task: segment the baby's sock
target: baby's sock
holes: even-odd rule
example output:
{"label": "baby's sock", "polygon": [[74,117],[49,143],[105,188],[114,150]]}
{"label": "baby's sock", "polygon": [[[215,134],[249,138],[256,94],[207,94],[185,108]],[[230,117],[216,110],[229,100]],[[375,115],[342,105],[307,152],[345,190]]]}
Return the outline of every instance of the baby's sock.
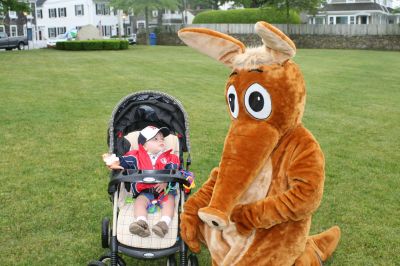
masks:
{"label": "baby's sock", "polygon": [[162,216],[160,220],[160,221],[164,221],[169,227],[169,225],[171,221],[171,217],[167,216]]}
{"label": "baby's sock", "polygon": [[136,221],[142,220],[146,222],[147,224],[147,218],[144,216],[138,216],[135,221],[138,222]]}

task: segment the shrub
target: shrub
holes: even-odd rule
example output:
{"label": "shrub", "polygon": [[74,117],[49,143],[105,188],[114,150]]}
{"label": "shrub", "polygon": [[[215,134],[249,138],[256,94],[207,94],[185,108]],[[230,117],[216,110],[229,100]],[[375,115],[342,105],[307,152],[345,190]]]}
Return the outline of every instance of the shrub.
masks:
{"label": "shrub", "polygon": [[71,50],[75,51],[80,50],[114,50],[127,49],[129,48],[128,41],[124,40],[90,40],[86,41],[76,41],[60,42],[56,43],[56,49],[63,50]]}
{"label": "shrub", "polygon": [[103,50],[103,41],[101,40],[95,41],[97,40],[92,40],[94,41],[82,41],[82,46],[83,50]]}
{"label": "shrub", "polygon": [[104,41],[103,44],[103,49],[106,50],[119,50],[120,48],[120,41],[118,40],[107,40],[109,41]]}
{"label": "shrub", "polygon": [[55,48],[59,50],[65,50],[65,42],[58,42],[57,41],[56,46]]}
{"label": "shrub", "polygon": [[[269,23],[282,24],[287,23],[286,18],[286,10],[280,10],[270,7],[265,8],[253,8],[230,10],[225,11],[221,10],[215,10],[202,12],[197,15],[193,20],[193,24],[203,24],[226,23],[246,23],[252,24],[258,21],[265,21]],[[290,10],[289,23],[294,24],[299,24],[301,21],[300,17],[296,11]]]}
{"label": "shrub", "polygon": [[129,42],[126,40],[121,40],[120,43],[120,49],[128,49],[129,47]]}
{"label": "shrub", "polygon": [[65,51],[66,50],[71,50],[75,51],[82,50],[82,42],[78,41],[70,41],[68,42],[64,42]]}

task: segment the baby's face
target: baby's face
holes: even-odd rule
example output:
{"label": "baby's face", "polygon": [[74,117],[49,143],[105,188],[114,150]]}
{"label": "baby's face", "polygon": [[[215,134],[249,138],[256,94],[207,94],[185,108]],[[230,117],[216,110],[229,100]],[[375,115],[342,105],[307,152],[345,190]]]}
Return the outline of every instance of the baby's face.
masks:
{"label": "baby's face", "polygon": [[165,149],[165,146],[164,137],[160,131],[157,135],[145,143],[143,146],[146,150],[148,152],[152,154],[156,154]]}

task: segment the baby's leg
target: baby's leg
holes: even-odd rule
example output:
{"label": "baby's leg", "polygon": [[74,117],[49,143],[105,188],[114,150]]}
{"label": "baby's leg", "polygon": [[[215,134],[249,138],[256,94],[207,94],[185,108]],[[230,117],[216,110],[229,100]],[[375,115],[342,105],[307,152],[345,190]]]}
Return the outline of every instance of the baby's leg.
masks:
{"label": "baby's leg", "polygon": [[168,199],[164,202],[162,204],[162,208],[161,212],[162,216],[167,216],[171,218],[171,220],[174,214],[175,201],[175,197],[172,195],[168,195]]}
{"label": "baby's leg", "polygon": [[168,195],[168,196],[167,200],[162,203],[161,216],[162,216],[160,220],[157,224],[153,226],[152,231],[158,236],[162,238],[167,234],[169,229],[168,227],[171,221],[174,214],[174,211],[175,199],[173,195]]}
{"label": "baby's leg", "polygon": [[150,232],[147,221],[147,206],[149,202],[149,199],[144,195],[139,195],[136,199],[134,205],[134,215],[135,219],[133,223],[131,223],[129,227],[129,231],[133,234],[143,237],[148,237],[150,234]]}
{"label": "baby's leg", "polygon": [[149,203],[149,199],[145,196],[143,195],[139,195],[136,199],[134,205],[134,216],[135,218],[142,217],[147,217],[147,207]]}

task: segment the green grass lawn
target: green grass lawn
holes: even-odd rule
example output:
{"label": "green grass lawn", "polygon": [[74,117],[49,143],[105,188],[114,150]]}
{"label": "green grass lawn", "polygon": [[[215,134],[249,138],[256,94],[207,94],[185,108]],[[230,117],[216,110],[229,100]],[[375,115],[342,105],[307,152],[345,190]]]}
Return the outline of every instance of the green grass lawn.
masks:
{"label": "green grass lawn", "polygon": [[[47,50],[0,52],[0,203],[0,257],[3,265],[82,265],[104,253],[100,243],[100,225],[102,217],[111,215],[112,211],[107,192],[108,173],[99,156],[107,150],[106,131],[112,110],[119,100],[128,94],[145,89],[161,90],[180,99],[189,115],[191,131],[193,170],[197,175],[198,186],[205,181],[211,169],[218,164],[229,120],[224,98],[224,84],[230,71],[222,65],[186,47],[156,47],[136,46],[126,51],[74,52]],[[323,202],[313,218],[312,233],[320,232],[336,224],[342,228],[342,239],[336,252],[327,265],[399,265],[400,257],[400,163],[400,93],[399,82],[400,52],[321,50],[299,50],[295,60],[301,66],[307,83],[308,94],[304,123],[318,139],[326,155],[326,180]],[[161,265],[161,261],[146,263],[124,257],[130,265]],[[200,256],[201,265],[210,265],[209,254],[204,248]]]}

